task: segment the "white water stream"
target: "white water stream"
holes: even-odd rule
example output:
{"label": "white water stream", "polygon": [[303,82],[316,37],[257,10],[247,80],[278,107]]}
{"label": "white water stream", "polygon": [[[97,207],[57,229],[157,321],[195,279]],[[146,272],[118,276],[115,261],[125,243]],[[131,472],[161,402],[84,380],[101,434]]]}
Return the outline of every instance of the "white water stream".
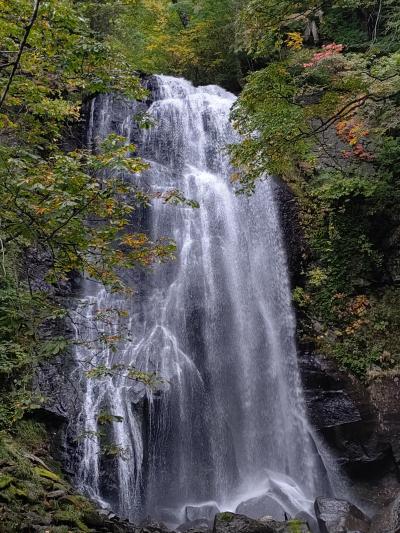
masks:
{"label": "white water stream", "polygon": [[[130,337],[117,351],[104,350],[95,362],[109,366],[121,363],[146,371],[155,371],[165,382],[162,390],[152,391],[122,376],[93,380],[82,379],[84,399],[79,423],[82,431],[94,433],[80,445],[79,484],[94,498],[113,507],[119,513],[134,520],[147,515],[163,518],[174,524],[184,521],[184,505],[215,501],[221,510],[233,510],[244,500],[267,493],[283,508],[292,516],[302,510],[311,514],[315,497],[330,492],[326,462],[318,451],[306,416],[295,347],[295,319],[293,314],[285,253],[275,198],[276,188],[272,181],[262,182],[253,198],[236,197],[229,180],[230,170],[224,147],[237,140],[229,122],[229,113],[235,97],[223,89],[213,86],[195,88],[185,80],[159,76],[153,80],[153,102],[148,113],[154,118],[154,126],[140,134],[138,141],[141,155],[151,163],[151,168],[141,179],[153,190],[162,191],[177,187],[186,197],[200,202],[200,209],[168,206],[157,199],[148,211],[143,223],[153,239],[164,236],[174,238],[178,248],[177,260],[133,279],[138,292],[128,301],[106,293],[87,281],[83,286],[82,298],[91,303],[86,311],[88,321],[100,310],[114,306],[129,310],[129,319],[124,322]],[[93,145],[113,131],[132,137],[134,118],[128,105],[126,116],[115,116],[115,97],[109,96],[93,100],[88,140]],[[111,440],[127,450],[127,457],[116,459],[109,468],[101,458],[96,416],[103,408],[124,419],[112,424]],[[90,357],[90,351],[82,346],[76,353],[80,361]]]}

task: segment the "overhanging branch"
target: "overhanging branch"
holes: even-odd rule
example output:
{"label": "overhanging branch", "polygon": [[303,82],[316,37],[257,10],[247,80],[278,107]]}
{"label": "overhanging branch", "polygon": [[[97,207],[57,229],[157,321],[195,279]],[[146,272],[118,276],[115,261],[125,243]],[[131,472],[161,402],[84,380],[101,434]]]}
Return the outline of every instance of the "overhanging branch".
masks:
{"label": "overhanging branch", "polygon": [[0,100],[0,109],[4,103],[11,86],[12,82],[17,70],[25,47],[31,31],[34,24],[37,18],[39,10],[41,0],[35,0],[35,2],[31,18],[29,22],[25,28],[25,32],[19,47],[18,53],[15,61],[11,63],[13,67],[11,72],[7,83]]}

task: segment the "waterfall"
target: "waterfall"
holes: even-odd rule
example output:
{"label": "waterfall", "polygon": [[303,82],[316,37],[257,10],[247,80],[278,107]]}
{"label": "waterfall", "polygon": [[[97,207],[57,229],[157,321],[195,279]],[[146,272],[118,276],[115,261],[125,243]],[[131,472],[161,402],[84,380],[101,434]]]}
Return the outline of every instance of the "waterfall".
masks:
{"label": "waterfall", "polygon": [[[153,389],[120,375],[92,380],[80,372],[83,395],[78,427],[89,436],[79,444],[78,484],[92,497],[133,521],[148,514],[174,524],[184,521],[184,506],[213,502],[222,510],[234,510],[241,501],[266,493],[293,517],[300,510],[311,514],[315,496],[330,492],[327,474],[306,415],[296,353],[295,326],[284,246],[275,197],[277,187],[271,179],[260,184],[255,195],[249,198],[235,195],[229,179],[231,171],[225,146],[238,140],[228,120],[235,96],[216,86],[196,87],[184,80],[160,75],[151,80],[152,102],[148,111],[154,122],[150,128],[139,132],[134,117],[138,104],[125,102],[114,96],[99,96],[92,102],[88,137],[91,147],[111,132],[118,132],[137,143],[140,155],[150,163],[150,169],[135,179],[153,191],[178,190],[201,205],[199,209],[183,206],[171,206],[158,199],[137,219],[153,240],[165,236],[175,240],[178,250],[176,260],[144,272],[126,274],[135,291],[130,298],[109,294],[87,280],[82,285],[85,318],[77,333],[93,337],[87,326],[99,311],[111,308],[128,309],[129,315],[110,328],[124,327],[129,336],[116,351],[109,348],[97,353],[96,364],[111,366],[117,364],[133,365],[141,371],[156,372],[163,384]],[[103,409],[123,419],[113,421],[107,437],[125,450],[124,456],[106,460],[100,453],[98,413]],[[75,350],[78,363],[93,357],[92,349],[83,345]]]}

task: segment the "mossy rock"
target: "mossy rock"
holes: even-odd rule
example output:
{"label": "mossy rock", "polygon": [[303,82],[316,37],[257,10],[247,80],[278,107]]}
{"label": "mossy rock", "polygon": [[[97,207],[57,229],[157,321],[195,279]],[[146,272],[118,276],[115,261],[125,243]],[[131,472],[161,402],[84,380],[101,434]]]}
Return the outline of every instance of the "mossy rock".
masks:
{"label": "mossy rock", "polygon": [[230,522],[234,520],[235,516],[235,514],[228,512],[223,512],[218,515],[220,520],[224,522]]}
{"label": "mossy rock", "polygon": [[7,474],[0,474],[0,490],[2,490],[10,486],[14,479],[13,477]]}
{"label": "mossy rock", "polygon": [[290,533],[305,533],[309,532],[309,530],[305,522],[301,520],[296,519],[292,519],[287,522],[287,532]]}
{"label": "mossy rock", "polygon": [[91,530],[82,522],[80,515],[76,513],[72,510],[68,509],[69,510],[60,510],[53,514],[53,519],[56,524],[64,524],[77,527],[81,531],[85,533],[90,533]]}
{"label": "mossy rock", "polygon": [[85,511],[83,515],[82,519],[88,527],[96,529],[97,528],[102,528],[106,527],[106,521],[105,517],[101,515],[96,511],[94,509],[90,509],[86,511]]}
{"label": "mossy rock", "polygon": [[32,481],[25,481],[18,481],[17,487],[27,493],[27,500],[33,503],[43,498],[45,493],[41,485],[37,483],[33,483]]}
{"label": "mossy rock", "polygon": [[34,469],[35,474],[36,474],[40,477],[54,481],[58,482],[61,481],[60,476],[53,472],[44,468],[36,467]]}
{"label": "mossy rock", "polygon": [[0,493],[0,501],[7,502],[5,503],[11,504],[14,500],[15,502],[15,497],[11,490],[10,492],[10,487],[6,489],[3,489]]}
{"label": "mossy rock", "polygon": [[52,489],[53,490],[63,490],[67,492],[71,491],[67,484],[62,482],[62,480],[61,480],[58,482],[53,484]]}
{"label": "mossy rock", "polygon": [[17,487],[12,486],[12,487],[9,488],[9,491],[14,497],[22,499],[27,500],[29,501],[29,497],[28,492],[24,489]]}
{"label": "mossy rock", "polygon": [[63,497],[62,496],[62,501],[65,501],[73,505],[75,509],[77,509],[81,511],[84,510],[88,509],[89,505],[88,501],[82,496],[74,495],[67,495]]}

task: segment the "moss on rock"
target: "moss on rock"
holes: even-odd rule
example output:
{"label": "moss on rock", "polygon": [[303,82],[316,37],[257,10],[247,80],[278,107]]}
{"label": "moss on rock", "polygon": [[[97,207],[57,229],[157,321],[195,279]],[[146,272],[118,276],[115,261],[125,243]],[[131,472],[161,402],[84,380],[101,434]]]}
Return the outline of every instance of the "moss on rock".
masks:
{"label": "moss on rock", "polygon": [[0,490],[2,490],[6,488],[11,484],[14,479],[12,476],[5,474],[0,474]]}
{"label": "moss on rock", "polygon": [[84,497],[76,492],[72,486],[63,478],[60,467],[49,453],[49,447],[46,441],[46,432],[41,424],[30,421],[22,424],[14,434],[0,433],[0,533],[20,533],[20,530],[57,533],[85,533],[101,531],[127,531],[119,524],[116,530],[114,524],[98,513],[94,505]]}

